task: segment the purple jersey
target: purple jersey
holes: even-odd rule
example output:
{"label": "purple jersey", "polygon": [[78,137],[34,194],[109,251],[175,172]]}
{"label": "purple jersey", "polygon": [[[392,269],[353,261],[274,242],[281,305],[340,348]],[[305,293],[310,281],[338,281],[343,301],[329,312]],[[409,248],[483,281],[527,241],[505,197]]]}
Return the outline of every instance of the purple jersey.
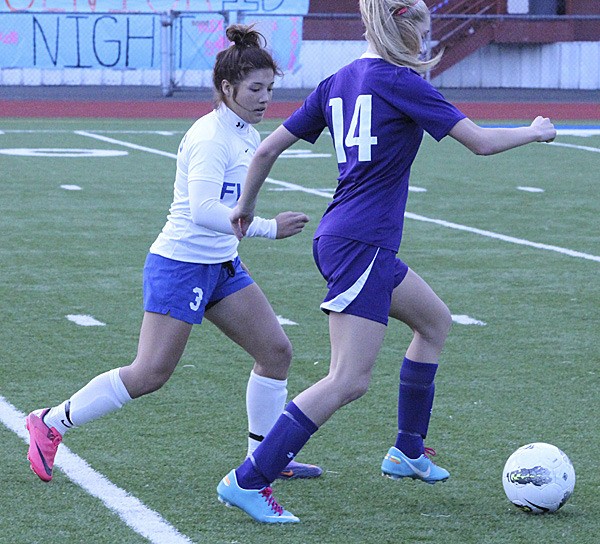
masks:
{"label": "purple jersey", "polygon": [[303,105],[284,122],[284,126],[294,135],[311,143],[315,142],[325,127],[329,127],[337,157],[339,172],[337,189],[315,233],[315,237],[325,234],[339,236],[398,251],[402,235],[403,221],[407,198],[410,169],[418,151],[425,130],[439,141],[465,116],[416,72],[406,67],[398,67],[379,58],[360,58],[323,81],[307,98]]}

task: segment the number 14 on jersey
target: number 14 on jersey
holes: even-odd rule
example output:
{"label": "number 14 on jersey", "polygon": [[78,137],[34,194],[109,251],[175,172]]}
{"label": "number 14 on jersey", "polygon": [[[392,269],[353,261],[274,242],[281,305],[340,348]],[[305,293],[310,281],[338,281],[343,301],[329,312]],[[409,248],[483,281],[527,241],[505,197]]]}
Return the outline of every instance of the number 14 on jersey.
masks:
{"label": "number 14 on jersey", "polygon": [[358,146],[358,158],[359,162],[367,162],[371,160],[371,147],[377,144],[377,137],[371,135],[372,119],[372,95],[359,95],[356,100],[354,107],[354,111],[348,132],[344,138],[344,126],[343,99],[339,97],[331,98],[328,105],[332,108],[332,114],[333,136],[338,163],[345,163],[347,159],[346,156],[346,148]]}

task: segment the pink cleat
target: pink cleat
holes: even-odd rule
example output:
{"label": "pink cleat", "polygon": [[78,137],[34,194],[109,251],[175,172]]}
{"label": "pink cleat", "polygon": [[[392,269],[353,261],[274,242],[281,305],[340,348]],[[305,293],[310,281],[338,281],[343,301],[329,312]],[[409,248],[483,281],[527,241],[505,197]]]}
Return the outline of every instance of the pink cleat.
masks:
{"label": "pink cleat", "polygon": [[42,481],[49,482],[52,478],[53,466],[58,447],[62,440],[62,437],[55,428],[50,428],[43,422],[42,418],[50,409],[45,409],[39,416],[32,412],[26,417],[26,427],[30,435],[30,443],[27,457],[30,462],[31,469]]}

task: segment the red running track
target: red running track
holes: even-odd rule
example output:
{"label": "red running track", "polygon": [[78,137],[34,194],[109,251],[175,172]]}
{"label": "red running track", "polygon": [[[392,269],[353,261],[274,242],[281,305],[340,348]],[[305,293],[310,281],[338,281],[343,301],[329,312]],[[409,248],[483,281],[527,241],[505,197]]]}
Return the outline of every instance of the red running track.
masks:
{"label": "red running track", "polygon": [[[181,101],[177,102],[161,101],[111,101],[93,100],[79,101],[57,100],[0,100],[0,117],[33,118],[58,118],[65,117],[98,118],[184,118],[195,119],[210,111],[213,106],[212,102],[204,101]],[[455,102],[455,105],[471,118],[478,120],[529,120],[538,115],[549,117],[554,121],[563,120],[600,120],[600,103],[593,102]],[[299,106],[300,102],[274,102],[269,107],[266,118],[286,118]]]}

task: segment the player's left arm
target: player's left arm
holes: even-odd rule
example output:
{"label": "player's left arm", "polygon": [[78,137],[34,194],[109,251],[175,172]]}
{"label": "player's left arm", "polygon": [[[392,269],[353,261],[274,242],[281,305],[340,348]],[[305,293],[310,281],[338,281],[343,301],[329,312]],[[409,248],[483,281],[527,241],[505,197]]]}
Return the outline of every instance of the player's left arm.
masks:
{"label": "player's left arm", "polygon": [[[217,184],[206,181],[195,181],[189,184],[189,196],[192,221],[196,224],[223,234],[234,234],[233,227],[228,217],[232,210],[220,201]],[[262,237],[274,239],[286,238],[300,233],[309,219],[304,213],[288,211],[278,214],[274,219],[266,219],[254,215],[245,234],[249,237]]]}
{"label": "player's left arm", "polygon": [[260,144],[252,160],[248,171],[244,188],[236,206],[230,214],[230,219],[234,233],[240,239],[246,234],[253,219],[258,194],[273,165],[282,152],[298,141],[299,139],[288,131],[282,124]]}
{"label": "player's left arm", "polygon": [[221,202],[220,195],[222,188],[222,183],[218,183],[212,180],[196,179],[188,184],[188,189],[190,210],[192,221],[198,225],[223,234],[234,234],[228,219],[231,209]]}
{"label": "player's left arm", "polygon": [[551,142],[556,136],[556,129],[549,119],[539,116],[534,119],[530,126],[506,128],[500,127],[481,127],[467,118],[462,119],[450,130],[449,135],[473,152],[478,155],[491,155],[534,142]]}

